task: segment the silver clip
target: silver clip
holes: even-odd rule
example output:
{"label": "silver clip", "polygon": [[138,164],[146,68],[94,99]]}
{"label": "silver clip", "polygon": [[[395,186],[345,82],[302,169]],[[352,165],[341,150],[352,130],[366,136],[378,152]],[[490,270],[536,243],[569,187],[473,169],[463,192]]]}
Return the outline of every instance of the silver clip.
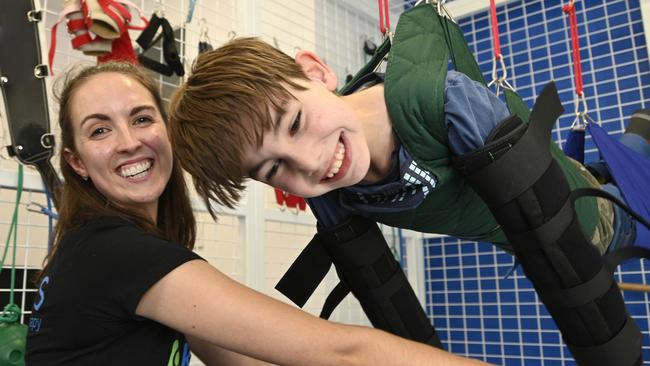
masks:
{"label": "silver clip", "polygon": [[31,10],[27,12],[27,18],[29,22],[40,22],[42,19],[42,11],[40,10]]}
{"label": "silver clip", "polygon": [[207,22],[205,18],[201,18],[199,24],[200,22],[200,30],[199,41],[201,42],[210,43],[210,40],[208,34],[208,29]]}
{"label": "silver clip", "polygon": [[44,64],[39,64],[34,67],[34,76],[37,78],[41,79],[47,77],[49,73],[49,70],[48,65]]}
{"label": "silver clip", "polygon": [[[489,87],[496,84],[496,91],[495,93],[498,97],[501,88],[509,90],[514,92],[517,90],[506,80],[507,76],[507,69],[505,63],[501,54],[500,54],[495,58],[498,59],[493,62],[492,75],[492,80],[487,86]],[[500,64],[502,72],[502,76],[499,77],[497,73],[497,62]]]}
{"label": "silver clip", "polygon": [[41,146],[47,149],[53,149],[55,145],[54,133],[46,133],[41,136],[40,140]]}

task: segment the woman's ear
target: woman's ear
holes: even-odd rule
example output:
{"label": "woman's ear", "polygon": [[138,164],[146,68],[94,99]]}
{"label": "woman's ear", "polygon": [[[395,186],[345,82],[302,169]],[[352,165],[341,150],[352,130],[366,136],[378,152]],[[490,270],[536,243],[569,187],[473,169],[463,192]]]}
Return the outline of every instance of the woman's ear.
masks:
{"label": "woman's ear", "polygon": [[69,149],[65,148],[62,153],[67,163],[76,173],[82,177],[88,177],[88,174],[84,164],[77,154],[73,152]]}
{"label": "woman's ear", "polygon": [[337,77],[333,70],[317,55],[313,51],[301,50],[295,55],[295,61],[301,68],[306,75],[310,80],[322,83],[329,91],[335,91],[338,84]]}

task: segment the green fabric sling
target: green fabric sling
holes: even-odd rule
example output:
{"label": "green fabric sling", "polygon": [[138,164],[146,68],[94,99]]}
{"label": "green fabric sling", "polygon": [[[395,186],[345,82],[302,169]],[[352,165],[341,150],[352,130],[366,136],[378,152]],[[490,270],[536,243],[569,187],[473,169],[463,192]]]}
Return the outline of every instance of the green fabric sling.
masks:
{"label": "green fabric sling", "polygon": [[[485,81],[458,25],[447,17],[440,16],[433,6],[425,4],[411,9],[401,15],[392,43],[389,39],[385,40],[377,53],[348,84],[341,89],[341,94],[347,94],[356,81],[375,69],[387,56],[388,62],[385,81],[385,97],[393,126],[402,143],[417,163],[424,167],[438,179],[438,186],[418,208],[406,212],[368,215],[377,221],[390,225],[419,231],[445,234],[473,240],[506,243],[505,238],[485,204],[451,167],[449,161],[451,154],[447,146],[447,130],[444,123],[444,85],[450,58],[456,70],[483,84]],[[586,197],[577,203],[577,209],[584,231],[590,233],[594,231],[598,218],[595,199]],[[559,161],[572,189],[590,186],[578,171],[553,142],[552,154]],[[506,101],[510,111],[528,122],[530,113],[529,108],[515,92],[506,89]]]}

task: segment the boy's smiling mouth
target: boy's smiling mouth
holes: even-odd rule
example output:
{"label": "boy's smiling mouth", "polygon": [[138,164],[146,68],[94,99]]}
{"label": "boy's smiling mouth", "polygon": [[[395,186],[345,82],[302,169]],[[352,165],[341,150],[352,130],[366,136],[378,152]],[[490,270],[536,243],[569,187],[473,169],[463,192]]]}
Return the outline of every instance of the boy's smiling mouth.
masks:
{"label": "boy's smiling mouth", "polygon": [[346,145],[345,141],[342,135],[337,144],[336,149],[331,160],[330,164],[324,176],[320,181],[330,183],[335,181],[343,177],[347,171],[350,164],[349,157],[347,153]]}

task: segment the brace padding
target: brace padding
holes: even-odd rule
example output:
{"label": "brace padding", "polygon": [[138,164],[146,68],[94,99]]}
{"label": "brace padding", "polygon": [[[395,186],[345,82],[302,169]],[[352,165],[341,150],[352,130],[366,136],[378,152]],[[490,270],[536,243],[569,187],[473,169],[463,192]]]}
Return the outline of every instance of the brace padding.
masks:
{"label": "brace padding", "polygon": [[515,116],[501,123],[488,139],[485,147],[455,159],[454,164],[484,200],[501,226],[525,272],[552,316],[579,365],[628,366],[641,364],[641,333],[627,313],[621,294],[602,258],[583,232],[570,199],[571,191],[563,172],[550,153],[550,130],[563,110],[553,83],[542,91],[532,111],[530,124],[524,124]]}
{"label": "brace padding", "polygon": [[361,217],[353,216],[351,219],[333,228],[319,228],[318,235],[334,264],[342,283],[359,301],[366,315],[375,327],[403,337],[442,348],[441,343],[436,333],[399,264],[395,259],[383,235],[375,222]]}

